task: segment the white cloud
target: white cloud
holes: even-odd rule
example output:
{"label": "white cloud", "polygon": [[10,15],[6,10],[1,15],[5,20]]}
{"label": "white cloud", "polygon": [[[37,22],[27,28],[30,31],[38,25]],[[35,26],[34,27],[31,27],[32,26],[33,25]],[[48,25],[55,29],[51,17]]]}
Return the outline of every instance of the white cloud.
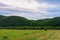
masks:
{"label": "white cloud", "polygon": [[42,10],[51,9],[57,8],[59,6],[52,4],[50,4],[43,2],[41,3],[40,4],[40,5],[38,9]]}
{"label": "white cloud", "polygon": [[[33,13],[23,13],[25,12],[21,13],[22,12],[18,13],[17,11],[17,13],[9,11],[11,12],[9,14],[3,14],[9,16],[10,15],[21,16],[25,17],[29,19],[40,19],[47,18],[46,14],[47,15],[50,15],[50,13],[45,10],[49,9],[53,9],[59,7],[57,5],[45,3],[45,2],[38,3],[37,1],[33,0],[0,0],[0,3],[2,3],[8,6],[0,6],[0,10],[5,10],[7,11],[5,12],[9,13],[8,12],[6,9],[17,10],[21,11],[22,10],[26,10],[28,12],[29,11]],[[6,11],[4,11],[2,11],[4,12]]]}
{"label": "white cloud", "polygon": [[16,8],[28,9],[37,10],[40,8],[40,9],[49,8],[55,8],[56,6],[51,4],[43,3],[45,2],[39,3],[37,1],[33,0],[0,0],[0,3],[2,3],[11,7]]}
{"label": "white cloud", "polygon": [[28,9],[32,9],[36,10],[37,9],[39,5],[38,4],[35,0],[0,0],[0,2],[13,7],[21,8]]}

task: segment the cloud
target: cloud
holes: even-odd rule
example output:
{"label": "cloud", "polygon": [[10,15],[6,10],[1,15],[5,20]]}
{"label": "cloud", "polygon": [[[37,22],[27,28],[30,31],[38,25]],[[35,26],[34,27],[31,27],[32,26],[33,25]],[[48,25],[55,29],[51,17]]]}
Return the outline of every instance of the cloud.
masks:
{"label": "cloud", "polygon": [[8,6],[6,5],[5,5],[1,3],[0,2],[0,6]]}
{"label": "cloud", "polygon": [[36,2],[38,1],[32,0],[24,0],[26,1],[22,0],[0,0],[0,2],[11,7],[16,8],[29,9],[34,10],[38,10],[38,8],[49,8],[53,7],[54,9],[55,5],[49,4],[43,2],[41,3]]}
{"label": "cloud", "polygon": [[[0,15],[4,15],[11,16],[9,15],[21,16],[25,17],[29,19],[36,19],[34,20],[38,19],[51,18],[52,17],[59,16],[60,11],[59,7],[60,9],[60,6],[56,4],[52,4],[56,2],[56,1],[52,3],[50,2],[53,0],[49,1],[51,0],[47,1],[49,0],[0,0]],[[58,9],[59,9],[59,10],[58,11]]]}
{"label": "cloud", "polygon": [[34,0],[0,0],[0,2],[10,6],[19,8],[30,9],[34,9],[34,10],[38,8],[38,3]]}

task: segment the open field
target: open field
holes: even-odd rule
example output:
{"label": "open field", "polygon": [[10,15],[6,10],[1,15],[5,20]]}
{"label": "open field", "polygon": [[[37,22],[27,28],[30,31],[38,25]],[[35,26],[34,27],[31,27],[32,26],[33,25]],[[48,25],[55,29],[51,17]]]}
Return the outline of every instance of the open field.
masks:
{"label": "open field", "polygon": [[0,40],[60,40],[60,30],[46,30],[48,31],[42,30],[11,30],[1,29],[0,32]]}

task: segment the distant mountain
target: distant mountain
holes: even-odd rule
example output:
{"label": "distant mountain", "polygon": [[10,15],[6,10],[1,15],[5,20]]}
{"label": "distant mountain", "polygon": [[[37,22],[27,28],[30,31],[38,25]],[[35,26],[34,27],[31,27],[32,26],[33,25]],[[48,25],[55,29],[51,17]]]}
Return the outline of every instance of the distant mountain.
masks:
{"label": "distant mountain", "polygon": [[23,17],[17,16],[4,16],[0,15],[0,26],[60,26],[60,17],[57,17],[49,19],[35,20],[29,20]]}
{"label": "distant mountain", "polygon": [[56,18],[47,19],[41,20],[36,21],[41,24],[38,25],[47,26],[60,26],[60,17],[54,17]]}
{"label": "distant mountain", "polygon": [[[0,21],[0,26],[29,26],[32,22],[25,18],[23,17],[19,17],[19,16],[9,16],[5,18],[4,16],[3,17],[0,17],[1,19],[0,19],[1,21]],[[3,20],[2,18],[4,18]],[[2,19],[2,20],[1,19]]]}
{"label": "distant mountain", "polygon": [[6,18],[6,16],[0,15],[0,21]]}

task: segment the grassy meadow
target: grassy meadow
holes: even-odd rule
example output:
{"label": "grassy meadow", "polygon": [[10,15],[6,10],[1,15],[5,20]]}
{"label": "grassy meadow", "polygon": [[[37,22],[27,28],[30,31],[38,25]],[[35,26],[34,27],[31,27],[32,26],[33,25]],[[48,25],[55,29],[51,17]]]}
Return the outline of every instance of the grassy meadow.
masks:
{"label": "grassy meadow", "polygon": [[5,29],[0,29],[0,40],[60,40],[60,30],[46,30],[48,31],[44,30],[13,30],[9,29],[11,30]]}

